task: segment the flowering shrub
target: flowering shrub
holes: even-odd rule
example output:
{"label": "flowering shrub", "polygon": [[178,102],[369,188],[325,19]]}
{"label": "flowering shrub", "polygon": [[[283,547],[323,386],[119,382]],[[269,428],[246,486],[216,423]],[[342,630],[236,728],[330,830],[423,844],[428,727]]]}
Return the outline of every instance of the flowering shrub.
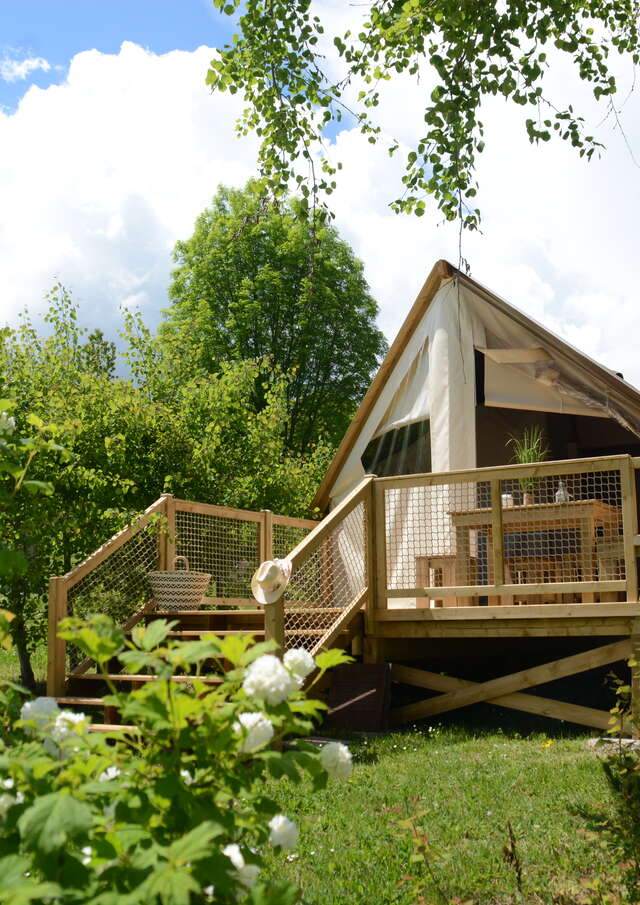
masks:
{"label": "flowering shrub", "polygon": [[[262,852],[269,846],[288,851],[297,844],[298,826],[265,794],[265,777],[286,777],[298,783],[306,773],[320,789],[331,775],[348,776],[351,764],[347,748],[328,744],[319,755],[313,746],[291,737],[309,734],[324,704],[306,698],[301,688],[304,676],[317,667],[319,674],[348,658],[338,651],[323,652],[314,663],[306,652],[290,651],[284,662],[273,656],[271,644],[253,645],[249,638],[205,636],[194,642],[172,642],[166,637],[174,624],[162,620],[134,628],[129,642],[106,616],[86,621],[66,619],[61,634],[97,662],[102,672],[116,655],[129,673],[147,670],[158,677],[128,694],[111,690],[104,703],[118,707],[124,723],[136,727],[107,733],[90,733],[86,717],[60,709],[51,698],[25,702],[14,686],[3,686],[0,698],[0,724],[7,729],[0,741],[0,903],[64,903],[70,905],[183,905],[248,902],[258,905],[287,905],[298,900],[296,887],[271,885],[261,878]],[[202,676],[213,665],[231,667],[220,684],[213,684]],[[170,677],[189,668],[195,671],[191,683],[173,683]]]}

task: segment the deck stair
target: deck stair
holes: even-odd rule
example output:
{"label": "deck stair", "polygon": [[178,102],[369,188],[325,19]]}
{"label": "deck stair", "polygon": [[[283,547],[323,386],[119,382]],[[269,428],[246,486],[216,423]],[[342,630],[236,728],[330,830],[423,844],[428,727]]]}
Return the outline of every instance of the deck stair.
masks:
{"label": "deck stair", "polygon": [[[67,672],[65,694],[57,697],[59,705],[67,709],[80,710],[87,709],[93,718],[103,717],[104,722],[95,722],[91,728],[98,730],[117,725],[118,716],[114,709],[104,705],[103,695],[109,693],[105,677],[120,691],[129,690],[157,680],[153,674],[128,674],[119,670],[117,661],[111,662],[109,674],[102,674],[94,671],[95,665],[89,665],[85,662],[81,671]],[[147,623],[159,617],[178,621],[178,626],[166,636],[178,640],[199,640],[204,636],[212,633],[221,637],[232,635],[251,635],[257,642],[265,638],[264,611],[260,609],[211,609],[205,610],[164,611],[150,610],[140,617]],[[306,637],[312,643],[326,634],[324,629],[298,629],[285,633],[285,636]],[[354,625],[349,633],[345,628],[334,640],[334,645],[345,646],[349,644],[356,629]],[[209,673],[198,677],[202,681],[213,685],[222,683],[222,674]],[[178,683],[189,683],[192,678],[189,674],[173,676],[171,681]],[[297,615],[298,611],[294,608],[291,615]],[[126,633],[131,634],[131,627]]]}

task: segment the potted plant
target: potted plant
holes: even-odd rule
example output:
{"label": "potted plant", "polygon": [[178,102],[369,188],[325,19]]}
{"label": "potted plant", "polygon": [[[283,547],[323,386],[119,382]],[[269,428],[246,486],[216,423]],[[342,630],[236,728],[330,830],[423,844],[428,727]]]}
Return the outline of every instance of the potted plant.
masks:
{"label": "potted plant", "polygon": [[[507,445],[511,446],[513,452],[512,461],[519,464],[525,464],[541,462],[548,458],[549,450],[543,430],[539,425],[524,427],[522,433],[510,436],[507,441]],[[537,481],[535,477],[521,477],[518,482],[523,493],[523,505],[531,505],[534,501],[534,491]]]}

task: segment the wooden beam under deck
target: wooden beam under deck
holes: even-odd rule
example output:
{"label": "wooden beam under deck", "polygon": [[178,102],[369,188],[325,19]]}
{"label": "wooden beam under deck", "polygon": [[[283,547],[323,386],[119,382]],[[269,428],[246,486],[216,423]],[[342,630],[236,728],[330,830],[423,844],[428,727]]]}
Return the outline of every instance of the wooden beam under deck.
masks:
{"label": "wooden beam under deck", "polygon": [[572,604],[496,607],[466,607],[454,608],[381,610],[376,612],[376,617],[367,634],[374,638],[416,639],[425,638],[560,637],[602,636],[617,637],[632,635],[635,620],[640,618],[640,605],[624,603],[603,603],[599,604]]}

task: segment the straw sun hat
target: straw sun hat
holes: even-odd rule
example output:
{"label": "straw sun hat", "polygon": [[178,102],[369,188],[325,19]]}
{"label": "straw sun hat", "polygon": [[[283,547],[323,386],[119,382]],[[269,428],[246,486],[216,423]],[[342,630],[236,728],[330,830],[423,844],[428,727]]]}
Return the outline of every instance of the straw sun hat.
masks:
{"label": "straw sun hat", "polygon": [[251,585],[253,596],[259,603],[266,604],[274,602],[279,598],[285,589],[291,576],[291,562],[285,559],[276,559],[263,562],[252,576]]}

